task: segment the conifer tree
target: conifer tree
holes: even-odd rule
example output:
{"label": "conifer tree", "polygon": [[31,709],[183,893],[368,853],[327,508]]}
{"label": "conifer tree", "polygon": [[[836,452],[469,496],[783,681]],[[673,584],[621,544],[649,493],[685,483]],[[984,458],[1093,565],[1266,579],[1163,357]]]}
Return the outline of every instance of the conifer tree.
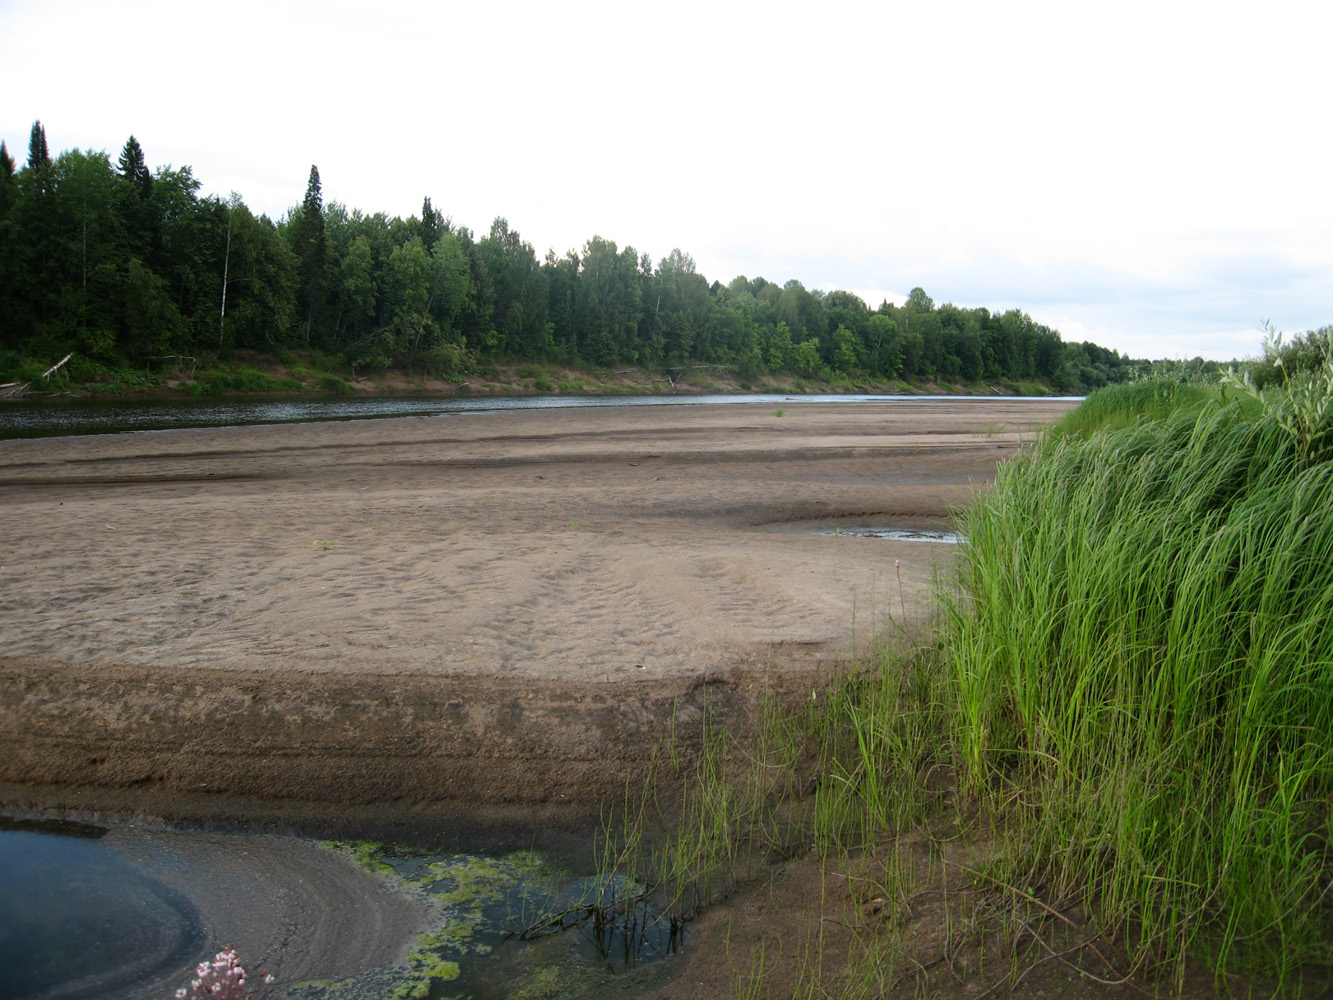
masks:
{"label": "conifer tree", "polygon": [[52,165],[47,145],[45,130],[39,119],[33,123],[30,135],[28,161],[25,172],[29,188],[38,199],[42,199],[49,190]]}
{"label": "conifer tree", "polygon": [[325,280],[326,239],[320,176],[317,167],[312,165],[300,218],[295,236],[295,250],[300,263],[302,312],[305,324],[305,341],[309,342],[323,303]]}
{"label": "conifer tree", "polygon": [[322,187],[317,165],[312,165],[308,180],[307,190],[303,202],[303,208],[309,218],[318,218],[321,229],[323,225]]}
{"label": "conifer tree", "polygon": [[50,159],[44,127],[39,119],[33,123],[30,135],[28,162],[29,168],[36,169],[42,168],[50,163]]}
{"label": "conifer tree", "polygon": [[152,183],[152,176],[146,165],[142,148],[135,137],[131,135],[127,141],[117,164],[122,176],[134,185],[141,198],[146,200],[151,195]]}
{"label": "conifer tree", "polygon": [[146,164],[143,149],[132,134],[127,141],[117,162],[119,173],[129,185],[122,185],[117,195],[117,209],[125,230],[129,252],[133,256],[156,265],[161,242],[160,222],[152,202],[153,178]]}

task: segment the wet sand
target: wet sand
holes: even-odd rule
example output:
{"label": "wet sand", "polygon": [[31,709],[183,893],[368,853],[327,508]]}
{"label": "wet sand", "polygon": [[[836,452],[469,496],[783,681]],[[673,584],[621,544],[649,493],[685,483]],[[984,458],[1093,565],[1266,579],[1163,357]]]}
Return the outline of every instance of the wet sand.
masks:
{"label": "wet sand", "polygon": [[[350,858],[290,837],[166,832],[118,826],[107,833],[106,842],[150,876],[188,899],[207,945],[205,958],[230,945],[251,970],[262,970],[283,984],[349,979],[404,962],[415,936],[429,925],[430,909],[358,867]],[[126,989],[110,989],[102,976],[83,995],[130,998],[169,997],[190,978],[193,961],[182,972],[163,962],[151,976],[136,976]]]}
{"label": "wet sand", "polygon": [[992,475],[996,464],[1073,404],[1056,401],[925,399],[869,403],[754,405],[561,409],[0,442],[0,803],[12,811],[54,809],[85,815],[128,813],[178,822],[284,827],[465,828],[519,815],[532,824],[586,823],[669,733],[696,737],[706,710],[740,725],[759,690],[799,691],[894,617],[916,625],[933,576],[946,571],[953,545],[807,534],[808,527],[938,527]]}

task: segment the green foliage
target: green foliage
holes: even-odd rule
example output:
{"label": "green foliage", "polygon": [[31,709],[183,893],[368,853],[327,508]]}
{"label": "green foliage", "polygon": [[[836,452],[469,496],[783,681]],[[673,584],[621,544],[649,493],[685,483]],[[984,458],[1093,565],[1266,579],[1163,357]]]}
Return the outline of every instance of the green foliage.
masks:
{"label": "green foliage", "polygon": [[49,364],[34,358],[24,356],[21,352],[14,350],[2,350],[0,354],[0,384],[13,382],[33,384],[38,382]]}
{"label": "green foliage", "polygon": [[440,236],[445,230],[445,221],[442,214],[437,210],[433,208],[430,197],[426,196],[423,201],[422,211],[420,223],[421,237],[428,252],[433,250]]}
{"label": "green foliage", "polygon": [[37,169],[49,163],[50,159],[48,146],[44,127],[39,119],[33,123],[30,133],[28,160],[28,168]]}
{"label": "green foliage", "polygon": [[394,248],[389,257],[389,269],[384,289],[384,303],[390,322],[380,333],[379,342],[383,345],[386,358],[403,356],[414,357],[423,349],[432,345],[438,340],[439,330],[430,311],[433,279],[431,261],[421,240],[414,238],[407,243]]}
{"label": "green foliage", "polygon": [[794,345],[791,355],[791,366],[797,374],[809,377],[817,377],[827,372],[819,355],[817,340],[810,339]]}
{"label": "green foliage", "polygon": [[1259,402],[1271,417],[1290,437],[1306,461],[1318,461],[1333,457],[1333,326],[1308,334],[1283,347],[1280,334],[1270,328],[1264,344],[1264,359],[1257,367],[1262,377],[1270,369],[1281,377],[1282,388],[1265,390],[1262,386],[1266,378],[1251,379],[1253,371],[1248,369],[1241,378],[1230,372],[1224,379],[1224,384],[1240,389]]}
{"label": "green foliage", "polygon": [[[1025,459],[1003,466],[994,486],[964,516],[963,600],[954,603],[946,650],[957,694],[956,741],[963,783],[984,807],[1004,817],[1020,850],[1009,860],[1013,884],[1047,886],[1055,898],[1081,898],[1110,928],[1133,929],[1131,949],[1139,965],[1182,963],[1187,952],[1209,954],[1223,968],[1260,970],[1292,983],[1304,963],[1333,963],[1333,910],[1325,895],[1333,849],[1328,802],[1333,794],[1333,578],[1333,462],[1302,448],[1274,410],[1200,391],[1149,386],[1118,389],[1075,432],[1053,435]],[[1154,416],[1125,422],[1126,404],[1136,401]]]}
{"label": "green foliage", "polygon": [[236,369],[206,368],[198,371],[193,381],[185,389],[190,396],[204,396],[237,393],[271,393],[303,389],[301,382],[289,379],[275,379],[265,373],[252,368],[241,367]]}
{"label": "green foliage", "polygon": [[1197,357],[1189,360],[1169,359],[1135,362],[1131,367],[1131,378],[1137,380],[1162,381],[1168,380],[1199,385],[1217,385],[1222,380],[1227,367],[1219,362]]}
{"label": "green foliage", "polygon": [[523,241],[504,218],[495,218],[489,236],[477,243],[477,256],[489,279],[494,299],[490,312],[494,337],[491,348],[511,356],[538,357],[550,354],[554,347],[547,323],[548,301],[548,282],[531,245]]}
{"label": "green foliage", "polygon": [[1333,326],[1303,333],[1285,344],[1281,334],[1270,326],[1265,326],[1262,357],[1244,366],[1244,371],[1255,388],[1261,390],[1271,387],[1289,386],[1294,379],[1326,372],[1330,357],[1333,353]]}
{"label": "green foliage", "polygon": [[41,122],[33,124],[28,165],[16,173],[6,150],[0,165],[0,347],[59,357],[71,348],[108,362],[173,353],[302,347],[339,354],[356,365],[458,375],[480,359],[560,362],[608,367],[709,364],[728,367],[749,383],[764,371],[835,382],[847,389],[857,380],[880,385],[887,379],[1038,380],[1070,392],[1126,380],[1137,369],[1124,357],[1091,344],[1064,344],[1058,334],[1015,310],[1000,314],[936,303],[916,288],[903,306],[884,303],[874,312],[855,294],[739,277],[726,286],[703,277],[690,255],[677,248],[660,261],[596,235],[579,250],[539,257],[503,217],[479,240],[423,199],[420,219],[370,215],[324,199],[319,171],[312,165],[304,197],[278,224],[251,213],[238,196],[200,198],[190,167],[148,170],[143,149],[131,135],[114,164],[104,152],[72,150],[50,159]]}
{"label": "green foliage", "polygon": [[123,312],[120,347],[133,357],[146,358],[165,353],[177,345],[182,328],[182,319],[177,308],[169,296],[164,281],[136,258],[130,258],[122,280]]}
{"label": "green foliage", "polygon": [[165,386],[165,379],[158,374],[138,369],[98,365],[96,376],[89,377],[85,375],[86,388],[93,393],[122,394],[145,392]]}
{"label": "green foliage", "polygon": [[152,188],[152,175],[147,166],[142,148],[135,137],[131,135],[125,145],[118,161],[118,167],[121,174],[134,188],[141,199],[146,199],[150,196]]}
{"label": "green foliage", "polygon": [[353,390],[351,384],[336,376],[332,375],[324,375],[317,380],[317,384],[320,390],[327,393],[341,395],[350,394]]}
{"label": "green foliage", "polygon": [[425,371],[429,374],[436,375],[456,382],[462,379],[461,373],[467,370],[470,363],[470,358],[465,348],[461,344],[440,341],[423,354],[421,360]]}

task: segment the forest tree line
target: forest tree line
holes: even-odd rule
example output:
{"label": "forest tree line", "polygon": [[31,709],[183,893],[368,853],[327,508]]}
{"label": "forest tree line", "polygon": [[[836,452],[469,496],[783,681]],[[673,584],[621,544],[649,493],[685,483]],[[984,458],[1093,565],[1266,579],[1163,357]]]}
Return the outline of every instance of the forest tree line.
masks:
{"label": "forest tree line", "polygon": [[76,352],[110,363],[242,349],[315,348],[367,367],[398,365],[445,376],[462,373],[479,360],[545,360],[592,366],[704,363],[734,366],[742,375],[766,371],[824,378],[1034,380],[1064,391],[1081,391],[1129,377],[1130,359],[1092,343],[1069,343],[1025,314],[936,304],[918,287],[901,307],[887,302],[873,309],[851,292],[808,290],[796,279],[779,285],[761,277],[709,282],[679,248],[658,261],[597,235],[562,256],[548,250],[543,260],[502,217],[483,236],[455,223],[425,198],[419,215],[405,219],[324,202],[318,169],[312,166],[303,202],[277,221],[252,213],[239,196],[201,196],[191,167],[148,169],[143,149],[132,135],[115,161],[105,152],[70,150],[51,157],[40,121],[33,125],[24,167],[0,144],[0,370]]}

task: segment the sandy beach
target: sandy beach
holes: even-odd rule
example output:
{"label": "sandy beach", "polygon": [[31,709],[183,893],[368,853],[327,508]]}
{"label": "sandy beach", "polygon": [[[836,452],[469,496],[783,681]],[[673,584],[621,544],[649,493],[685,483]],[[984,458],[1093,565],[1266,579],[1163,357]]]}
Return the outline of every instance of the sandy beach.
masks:
{"label": "sandy beach", "polygon": [[136,814],[182,823],[430,825],[442,816],[459,825],[520,814],[531,822],[584,821],[631,776],[669,731],[689,740],[707,710],[739,724],[759,690],[797,691],[893,620],[914,627],[934,576],[947,571],[952,545],[813,533],[817,528],[937,527],[1068,402],[927,399],[865,403],[758,405],[553,409],[0,442],[0,799],[9,809]]}

